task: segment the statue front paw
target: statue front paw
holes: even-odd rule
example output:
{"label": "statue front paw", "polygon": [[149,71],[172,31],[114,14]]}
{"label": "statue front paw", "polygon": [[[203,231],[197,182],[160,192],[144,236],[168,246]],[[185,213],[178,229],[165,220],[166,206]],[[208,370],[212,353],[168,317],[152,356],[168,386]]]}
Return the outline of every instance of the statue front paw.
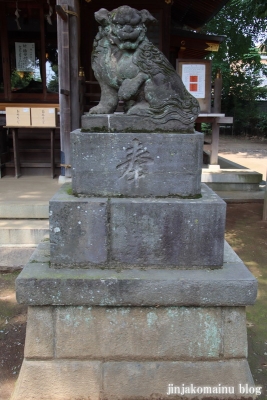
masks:
{"label": "statue front paw", "polygon": [[99,105],[93,107],[89,110],[89,114],[109,114],[111,112],[108,107],[104,106],[100,104],[97,104]]}
{"label": "statue front paw", "polygon": [[152,115],[149,112],[149,105],[146,101],[142,101],[128,108],[127,115],[133,115],[144,116],[148,116]]}
{"label": "statue front paw", "polygon": [[127,101],[129,100],[137,94],[138,88],[136,84],[133,79],[125,79],[122,84],[118,92],[118,96],[120,100]]}

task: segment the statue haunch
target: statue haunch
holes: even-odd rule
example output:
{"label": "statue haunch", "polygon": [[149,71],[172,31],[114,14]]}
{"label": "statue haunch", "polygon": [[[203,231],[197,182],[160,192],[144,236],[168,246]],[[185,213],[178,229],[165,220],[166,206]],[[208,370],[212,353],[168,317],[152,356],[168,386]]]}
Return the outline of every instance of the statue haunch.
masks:
{"label": "statue haunch", "polygon": [[90,114],[108,114],[114,112],[119,100],[124,100],[125,110],[128,115],[148,116],[153,118],[155,122],[162,124],[172,119],[176,119],[185,125],[191,125],[198,115],[199,109],[198,101],[187,91],[180,77],[166,58],[146,37],[147,25],[156,22],[155,18],[146,10],[139,11],[128,6],[122,6],[110,12],[103,8],[94,14],[97,22],[101,25],[95,39],[92,55],[92,67],[101,88],[101,99],[99,104],[90,110]]}

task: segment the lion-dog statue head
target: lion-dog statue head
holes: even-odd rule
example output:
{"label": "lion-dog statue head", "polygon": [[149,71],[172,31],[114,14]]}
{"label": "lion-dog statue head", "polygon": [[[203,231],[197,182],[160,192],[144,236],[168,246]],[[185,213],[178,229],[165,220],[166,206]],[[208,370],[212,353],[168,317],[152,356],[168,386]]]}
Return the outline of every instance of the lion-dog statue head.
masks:
{"label": "lion-dog statue head", "polygon": [[90,114],[109,114],[115,112],[119,100],[124,101],[126,111],[128,115],[136,115],[146,117],[152,117],[156,123],[163,124],[172,119],[178,120],[187,127],[191,127],[199,112],[199,103],[186,89],[180,77],[166,58],[146,37],[147,26],[158,21],[146,10],[139,11],[128,6],[122,6],[109,12],[103,8],[95,13],[95,17],[100,26],[99,31],[95,38],[92,56],[92,67],[101,88],[101,99],[99,104],[90,110]]}

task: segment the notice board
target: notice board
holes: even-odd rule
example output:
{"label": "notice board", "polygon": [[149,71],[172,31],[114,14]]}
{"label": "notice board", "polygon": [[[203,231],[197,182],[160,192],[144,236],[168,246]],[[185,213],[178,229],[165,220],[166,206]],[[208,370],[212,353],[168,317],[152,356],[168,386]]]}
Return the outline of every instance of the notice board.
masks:
{"label": "notice board", "polygon": [[17,71],[30,72],[34,72],[36,67],[35,62],[35,43],[29,43],[15,42],[16,60],[16,67]]}
{"label": "notice board", "polygon": [[211,113],[211,60],[191,60],[177,59],[177,72],[181,77],[184,84],[187,90],[199,101],[200,107],[200,111],[203,113]]}

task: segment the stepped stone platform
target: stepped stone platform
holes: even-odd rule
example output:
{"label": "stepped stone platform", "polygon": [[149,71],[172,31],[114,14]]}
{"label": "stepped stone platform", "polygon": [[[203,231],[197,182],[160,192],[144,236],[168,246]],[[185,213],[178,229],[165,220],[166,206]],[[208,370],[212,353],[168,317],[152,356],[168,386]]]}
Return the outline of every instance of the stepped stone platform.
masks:
{"label": "stepped stone platform", "polygon": [[211,171],[208,169],[202,169],[202,182],[204,182],[212,189],[216,191],[260,191],[259,185],[262,180],[262,174],[257,173],[257,172],[245,169],[220,169],[216,171]]}
{"label": "stepped stone platform", "polygon": [[[182,398],[191,399],[207,399],[206,393],[195,394],[194,387],[203,387],[217,388],[217,394],[208,398],[223,399],[227,398],[242,399],[256,398],[251,393],[245,394],[240,392],[241,388],[255,389],[247,361],[247,344],[245,306],[255,302],[258,283],[229,245],[225,243],[223,268],[215,270],[128,270],[114,271],[110,270],[52,269],[49,263],[49,242],[42,242],[16,281],[18,302],[29,305],[24,361],[12,399],[28,400],[38,398],[49,398],[59,400],[80,398],[100,399],[149,399],[167,399],[170,384],[193,387],[192,391]],[[227,392],[218,392],[220,387],[228,388],[234,396]]]}
{"label": "stepped stone platform", "polygon": [[[207,399],[255,399],[256,391],[247,361],[247,346],[245,306],[255,302],[257,291],[256,280],[224,240],[225,204],[213,191],[200,183],[203,136],[198,133],[186,134],[134,132],[117,133],[103,132],[72,132],[73,179],[72,188],[65,186],[50,200],[50,240],[41,243],[16,281],[17,300],[29,307],[24,362],[11,400],[32,400],[38,398],[54,400],[73,400],[79,398],[95,400],[129,400],[168,399],[173,386],[191,387],[185,394],[175,393],[173,398],[202,400]],[[202,387],[210,388],[208,394]],[[173,175],[170,181],[168,171]]]}
{"label": "stepped stone platform", "polygon": [[224,261],[221,269],[211,270],[169,269],[164,266],[160,269],[147,268],[143,269],[120,269],[115,270],[105,269],[73,269],[67,268],[60,270],[51,267],[50,248],[50,241],[44,241],[36,249],[16,281],[17,302],[34,306],[49,305],[72,305],[79,306],[85,304],[89,306],[165,306],[169,305],[180,306],[241,306],[250,305],[255,302],[257,291],[257,281],[229,245],[225,241],[224,252]]}
{"label": "stepped stone platform", "polygon": [[37,245],[43,239],[45,235],[49,233],[49,223],[47,219],[43,221],[32,219],[11,219],[13,220],[6,219],[2,219],[0,222],[0,245],[7,245],[11,244],[15,245],[32,244]]}

